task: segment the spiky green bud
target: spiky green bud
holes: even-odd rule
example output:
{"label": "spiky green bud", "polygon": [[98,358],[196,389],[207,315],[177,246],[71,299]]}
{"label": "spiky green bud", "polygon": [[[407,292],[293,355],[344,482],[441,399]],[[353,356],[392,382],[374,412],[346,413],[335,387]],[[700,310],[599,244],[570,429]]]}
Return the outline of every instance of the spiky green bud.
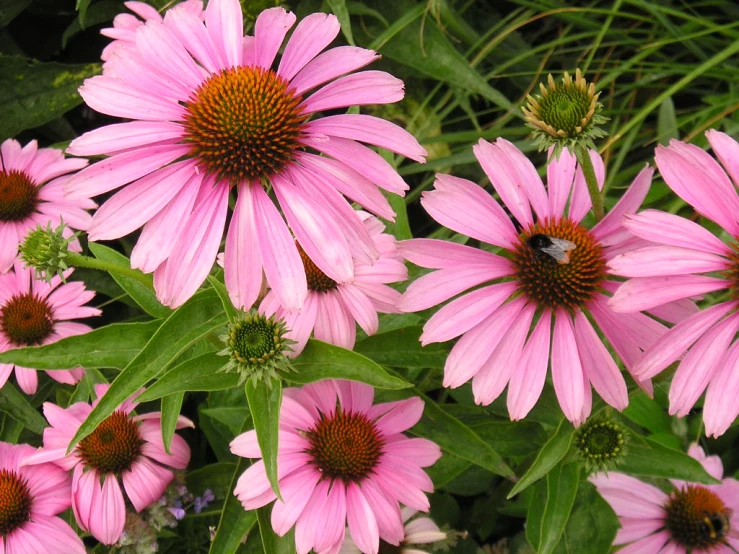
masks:
{"label": "spiky green bud", "polygon": [[296,343],[286,337],[287,330],[283,319],[276,320],[274,316],[266,317],[255,310],[251,310],[229,325],[226,335],[220,338],[227,345],[219,354],[231,358],[221,372],[234,372],[239,373],[239,385],[243,384],[247,379],[251,379],[254,386],[260,381],[265,381],[271,387],[271,381],[279,379],[277,371],[288,372],[295,372],[286,353],[292,351],[291,345]]}
{"label": "spiky green bud", "polygon": [[525,115],[526,125],[533,129],[533,137],[540,151],[555,147],[555,156],[558,157],[563,148],[568,148],[573,154],[577,145],[590,149],[596,149],[593,139],[605,137],[607,133],[597,126],[608,121],[608,118],[600,114],[603,106],[598,100],[600,93],[596,93],[594,84],[586,82],[578,68],[574,80],[566,71],[560,84],[556,82],[550,73],[547,86],[540,82],[541,94],[529,95],[527,105],[521,109]]}
{"label": "spiky green bud", "polygon": [[627,450],[628,431],[621,425],[604,417],[595,417],[581,426],[576,433],[575,442],[580,459],[585,463],[586,469],[590,472],[607,471],[614,468],[618,464],[622,462]]}
{"label": "spiky green bud", "polygon": [[20,247],[20,256],[26,267],[33,267],[37,278],[49,281],[57,274],[64,280],[63,272],[69,269],[67,259],[69,252],[69,243],[76,239],[77,235],[75,232],[68,237],[63,236],[66,225],[63,221],[55,230],[50,221],[45,229],[40,225],[29,232]]}

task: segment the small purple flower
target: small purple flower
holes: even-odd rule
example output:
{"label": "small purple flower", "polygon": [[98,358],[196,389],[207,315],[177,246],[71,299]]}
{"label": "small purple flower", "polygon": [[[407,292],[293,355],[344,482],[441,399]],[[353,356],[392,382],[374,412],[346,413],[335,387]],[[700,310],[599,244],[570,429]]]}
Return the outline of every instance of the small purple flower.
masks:
{"label": "small purple flower", "polygon": [[178,520],[184,519],[186,513],[182,506],[182,503],[180,499],[174,501],[173,506],[167,508],[170,513]]}
{"label": "small purple flower", "polygon": [[216,499],[211,489],[206,489],[204,492],[202,497],[196,497],[194,500],[194,511],[199,514],[201,511],[209,505],[209,503]]}

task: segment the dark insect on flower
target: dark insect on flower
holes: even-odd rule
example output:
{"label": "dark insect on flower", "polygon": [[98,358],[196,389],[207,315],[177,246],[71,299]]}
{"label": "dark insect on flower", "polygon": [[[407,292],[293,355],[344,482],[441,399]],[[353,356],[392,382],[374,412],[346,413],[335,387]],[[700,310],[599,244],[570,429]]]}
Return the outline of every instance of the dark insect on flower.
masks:
{"label": "dark insect on flower", "polygon": [[567,240],[553,237],[543,234],[534,234],[527,241],[528,246],[538,253],[546,254],[555,260],[560,264],[568,264],[570,260],[569,251],[573,250],[578,246],[574,243]]}

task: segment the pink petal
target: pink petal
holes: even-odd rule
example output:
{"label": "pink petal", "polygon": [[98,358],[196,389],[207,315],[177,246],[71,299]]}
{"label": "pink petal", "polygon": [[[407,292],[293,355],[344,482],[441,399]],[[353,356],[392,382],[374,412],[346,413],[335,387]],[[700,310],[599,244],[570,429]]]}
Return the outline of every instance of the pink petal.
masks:
{"label": "pink petal", "polygon": [[304,100],[299,106],[302,111],[310,113],[354,106],[395,103],[404,97],[404,86],[402,81],[385,72],[369,70],[341,77],[323,87]]}
{"label": "pink petal", "polygon": [[210,73],[216,73],[226,65],[210,38],[205,26],[199,17],[190,11],[183,8],[181,3],[166,11],[164,21],[165,25],[170,29],[193,57]]}
{"label": "pink petal", "polygon": [[307,136],[301,140],[306,145],[311,147],[345,164],[383,189],[396,194],[403,195],[409,188],[394,168],[385,159],[372,149],[351,140],[333,137],[323,137],[319,139],[313,136]]}
{"label": "pink petal", "polygon": [[527,304],[510,324],[503,337],[487,360],[473,378],[472,385],[475,402],[482,405],[487,405],[493,402],[502,392],[508,383],[512,374],[519,366],[522,350],[531,325],[536,308],[534,304]]}
{"label": "pink petal", "polygon": [[578,424],[582,422],[581,417],[585,396],[583,378],[583,370],[575,338],[572,322],[569,315],[562,311],[558,311],[555,315],[551,357],[552,361],[552,379],[558,400],[566,417],[573,423]]}
{"label": "pink petal", "polygon": [[467,180],[447,175],[436,174],[435,190],[423,193],[421,203],[429,214],[439,223],[456,231],[487,243],[512,250],[519,240],[513,224],[501,206],[480,186]]}
{"label": "pink petal", "polygon": [[380,538],[385,541],[391,544],[399,544],[405,537],[401,515],[397,501],[391,501],[373,479],[366,479],[358,486],[371,508],[376,519]]}
{"label": "pink petal", "polygon": [[155,274],[154,283],[158,298],[164,305],[175,308],[181,305],[194,294],[209,274],[215,260],[223,232],[228,209],[228,187],[223,184],[215,184],[206,179],[201,189],[201,193],[184,231],[178,236],[166,264],[160,266]]}
{"label": "pink petal", "polygon": [[518,368],[513,371],[509,383],[507,399],[507,405],[511,420],[519,420],[524,418],[534,406],[540,397],[545,383],[550,352],[551,322],[551,312],[547,310],[542,313],[521,355]]}
{"label": "pink petal", "polygon": [[553,156],[553,148],[550,148],[548,153],[547,174],[547,184],[549,200],[549,211],[552,216],[558,216],[565,213],[565,207],[569,198],[575,174],[576,165],[577,161],[575,156],[571,154],[567,148],[563,149],[558,159]]}
{"label": "pink petal", "polygon": [[649,190],[654,170],[647,165],[637,176],[631,184],[626,192],[619,201],[608,213],[605,218],[596,225],[592,230],[593,235],[599,240],[603,240],[608,236],[621,230],[623,217],[627,214],[632,214],[640,207],[646,196]]}
{"label": "pink petal", "polygon": [[125,505],[123,495],[115,475],[109,474],[104,477],[104,482],[101,490],[99,484],[94,485],[94,493],[92,499],[85,499],[90,503],[89,532],[103,544],[110,545],[118,541],[123,531],[125,523]]}
{"label": "pink petal", "polygon": [[167,486],[175,476],[172,472],[152,462],[145,457],[141,458],[132,464],[131,469],[122,473],[123,483],[127,496],[138,513],[161,498]]}
{"label": "pink petal", "polygon": [[689,347],[713,326],[719,320],[730,311],[736,308],[736,302],[725,302],[710,307],[678,324],[664,335],[661,340],[649,349],[633,370],[633,373],[641,379],[651,378],[681,357]]}
{"label": "pink petal", "polygon": [[126,150],[145,146],[182,137],[184,133],[183,127],[177,123],[165,122],[132,121],[130,122],[108,125],[86,133],[71,142],[66,152],[74,155],[87,156],[116,153]]}
{"label": "pink petal", "polygon": [[377,59],[379,55],[374,51],[352,46],[340,46],[329,50],[319,55],[310,62],[292,79],[291,84],[297,94],[301,94],[340,76],[365,66]]}
{"label": "pink petal", "polygon": [[694,207],[696,211],[719,224],[735,237],[739,232],[736,216],[739,211],[739,199],[733,185],[717,162],[708,154],[699,147],[672,140],[669,147],[657,146],[655,156],[657,165],[668,186],[679,196]]}
{"label": "pink petal", "polygon": [[363,553],[370,554],[377,554],[379,550],[379,532],[376,519],[370,506],[360,489],[355,483],[350,482],[347,487],[346,501],[347,503],[347,514],[348,526],[354,541]]}
{"label": "pink petal", "polygon": [[673,275],[683,275],[697,273],[726,270],[730,263],[724,258],[712,253],[671,246],[655,246],[640,249],[617,256],[608,262],[608,267],[613,273],[626,277],[659,277],[666,274]]}
{"label": "pink petal", "polygon": [[715,325],[700,338],[695,343],[681,362],[673,378],[670,390],[670,414],[685,417],[707,386],[717,369],[739,327],[739,314],[735,313]]}
{"label": "pink petal", "polygon": [[283,501],[277,500],[274,505],[271,515],[272,527],[277,535],[283,536],[293,527],[305,508],[321,476],[321,472],[312,466],[308,465],[294,472],[280,481],[280,489]]}
{"label": "pink petal", "polygon": [[272,202],[261,187],[253,184],[251,189],[256,219],[257,238],[267,280],[273,290],[280,300],[281,305],[288,310],[299,310],[307,295],[307,284],[304,268],[293,239],[290,234],[284,221]]}
{"label": "pink petal", "polygon": [[735,342],[722,362],[720,368],[712,378],[707,389],[703,410],[703,420],[707,436],[720,437],[734,421],[739,413],[739,342]]}
{"label": "pink petal", "polygon": [[116,239],[129,234],[145,224],[163,209],[181,190],[191,174],[191,162],[177,162],[154,172],[128,185],[104,203],[97,211],[88,230],[89,240],[95,241]]}
{"label": "pink petal", "polygon": [[434,464],[441,456],[441,450],[437,444],[429,440],[422,438],[404,438],[387,444],[385,448],[386,455],[398,457],[402,459],[409,460],[420,467],[428,467]]}
{"label": "pink petal", "polygon": [[628,404],[628,393],[625,381],[616,364],[600,338],[583,312],[579,311],[575,315],[575,337],[582,364],[586,367],[589,379],[598,394],[610,405],[622,411]]}
{"label": "pink petal", "polygon": [[712,148],[724,167],[735,183],[739,186],[739,143],[728,135],[714,129],[712,129],[706,132],[706,136]]}
{"label": "pink petal", "polygon": [[356,338],[356,325],[354,320],[337,295],[331,294],[324,294],[322,298],[318,303],[317,315],[314,330],[314,335],[316,339],[349,349],[353,349]]}
{"label": "pink petal", "polygon": [[414,426],[420,419],[424,410],[424,402],[418,397],[413,397],[406,400],[401,401],[382,417],[376,421],[377,429],[385,435],[390,435],[403,432]]}
{"label": "pink petal", "polygon": [[377,312],[369,298],[362,293],[360,289],[353,285],[344,285],[338,287],[338,291],[345,306],[362,329],[368,335],[372,335],[377,332],[379,325],[379,321]]}
{"label": "pink petal", "polygon": [[403,474],[399,472],[388,469],[382,465],[376,469],[376,481],[387,497],[389,499],[398,501],[413,509],[425,512],[429,511],[429,502],[427,496],[416,486],[410,483],[410,480]]}
{"label": "pink petal", "polygon": [[289,81],[314,58],[335,39],[341,29],[338,20],[334,15],[315,13],[306,17],[298,24],[284,50],[277,73],[282,78]]}
{"label": "pink petal", "polygon": [[720,255],[726,255],[731,251],[724,243],[709,231],[699,224],[679,216],[655,210],[646,210],[637,214],[626,214],[622,224],[633,234],[646,240],[678,247],[688,248]]}
{"label": "pink petal", "polygon": [[405,259],[421,267],[439,269],[457,267],[461,264],[479,264],[498,263],[501,258],[495,254],[473,247],[444,240],[419,238],[401,241],[397,243],[398,251]]}
{"label": "pink petal", "polygon": [[664,528],[664,519],[640,518],[623,517],[619,519],[621,526],[614,540],[614,545],[628,544],[653,534],[657,531]]}
{"label": "pink petal", "polygon": [[32,395],[36,392],[38,384],[38,376],[35,369],[24,368],[16,365],[15,368],[15,375],[19,386],[25,394]]}
{"label": "pink petal", "polygon": [[255,47],[255,65],[258,67],[269,68],[272,64],[279,49],[288,31],[296,21],[296,17],[292,12],[288,12],[279,6],[262,11],[256,20],[254,33],[256,38]]}
{"label": "pink petal", "polygon": [[688,275],[665,275],[667,276],[638,278],[630,279],[616,291],[609,304],[615,312],[633,312],[646,310],[673,301],[693,297],[728,288],[731,283],[727,280],[709,277]]}
{"label": "pink petal", "polygon": [[205,13],[205,20],[208,33],[213,44],[226,65],[223,69],[241,65],[243,26],[243,16],[239,0],[213,0],[208,3]]}
{"label": "pink petal", "polygon": [[248,310],[257,299],[262,288],[262,263],[259,250],[255,221],[254,206],[251,191],[251,185],[242,183],[239,187],[239,192],[232,218],[228,229],[225,248],[224,277],[231,301],[237,309]]}
{"label": "pink petal", "polygon": [[340,115],[330,116],[308,122],[307,129],[312,133],[349,139],[381,147],[414,160],[420,163],[424,163],[427,152],[412,135],[397,125],[383,119],[369,115],[357,114],[344,114]]}
{"label": "pink petal", "polygon": [[519,298],[507,303],[461,337],[451,351],[445,363],[443,386],[456,389],[475,375],[489,358],[501,340],[511,321],[515,320],[526,302]]}
{"label": "pink petal", "polygon": [[164,145],[138,149],[117,154],[94,164],[84,169],[72,177],[65,185],[64,190],[70,199],[85,198],[99,195],[136,180],[170,163],[189,152],[190,147],[186,145]]}
{"label": "pink petal", "polygon": [[157,68],[158,71],[164,74],[172,85],[180,84],[184,90],[195,91],[202,84],[206,77],[206,72],[197,65],[181,43],[177,39],[175,34],[166,26],[157,22],[151,22],[138,28],[136,35],[136,45],[141,56],[145,58],[146,62]]}
{"label": "pink petal", "polygon": [[446,305],[430,318],[424,327],[420,340],[423,346],[431,343],[448,341],[465,333],[480,323],[505,302],[516,290],[516,283],[503,283],[481,288],[457,298]]}
{"label": "pink petal", "polygon": [[[332,381],[336,389],[341,407],[345,413],[365,413],[372,408],[374,400],[374,389],[370,386],[359,382],[339,380]],[[325,392],[319,393],[318,389],[312,388],[311,391],[315,392],[316,396],[324,396],[323,400],[335,403],[334,396]],[[324,405],[321,409],[322,413],[333,413],[333,406],[329,405]]]}

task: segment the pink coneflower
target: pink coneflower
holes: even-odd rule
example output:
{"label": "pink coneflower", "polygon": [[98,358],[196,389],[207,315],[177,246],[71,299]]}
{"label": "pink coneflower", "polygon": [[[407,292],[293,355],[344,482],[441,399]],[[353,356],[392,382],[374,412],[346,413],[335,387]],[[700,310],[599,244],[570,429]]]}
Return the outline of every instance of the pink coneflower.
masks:
{"label": "pink coneflower", "polygon": [[[87,160],[78,158],[65,158],[61,150],[50,148],[39,149],[35,140],[22,147],[16,140],[9,139],[0,144],[0,274],[9,271],[18,254],[18,248],[28,231],[40,224],[44,228],[50,223],[56,228],[62,220],[74,229],[86,230],[92,220],[91,215],[84,210],[96,208],[96,204],[83,194],[71,200],[63,195],[63,185],[70,177],[68,173],[78,170],[87,165]],[[78,242],[74,241],[71,248],[79,251]],[[72,231],[66,228],[65,236],[70,236]]]}
{"label": "pink coneflower", "polygon": [[[642,379],[652,377],[682,357],[672,382],[669,395],[671,415],[686,416],[707,387],[703,416],[707,435],[722,435],[739,413],[739,342],[734,342],[739,322],[739,198],[729,176],[711,156],[696,146],[672,140],[668,147],[657,146],[656,163],[667,185],[701,214],[724,228],[733,239],[727,244],[699,224],[672,214],[651,210],[628,216],[624,224],[633,234],[655,244],[614,258],[608,264],[613,273],[633,278],[620,287],[609,303],[616,312],[629,312],[655,308],[672,301],[725,290],[724,300],[678,324],[649,349],[633,370]],[[735,183],[739,186],[739,143],[723,133],[711,129],[706,134],[713,149]]]}
{"label": "pink coneflower", "polygon": [[276,294],[268,292],[259,309],[267,315],[275,314],[285,320],[289,332],[286,337],[297,342],[292,348],[291,357],[299,355],[312,333],[317,339],[350,349],[354,347],[356,336],[356,323],[370,336],[378,330],[378,313],[394,313],[401,294],[386,284],[407,280],[407,268],[397,249],[395,238],[383,232],[384,226],[378,219],[364,212],[357,212],[375,247],[380,257],[371,264],[361,259],[354,259],[354,277],[347,283],[338,283],[329,277],[313,262],[298,244],[298,248],[305,270],[309,292],[301,311],[289,311],[281,307]]}
{"label": "pink coneflower", "polygon": [[[24,269],[21,261],[16,261],[13,271],[0,275],[0,352],[22,347],[49,344],[66,337],[83,334],[92,330],[89,326],[68,320],[97,316],[102,313],[99,309],[84,305],[95,296],[94,291],[86,290],[84,283],[77,281],[62,284],[61,276],[55,276],[48,282],[35,278],[33,268]],[[38,383],[36,369],[0,363],[0,389],[4,385],[14,368],[19,387],[27,394],[35,394]],[[46,373],[61,384],[76,384],[84,374],[82,367],[70,370],[51,370]],[[64,274],[71,275],[71,270]]]}
{"label": "pink coneflower", "polygon": [[[648,190],[653,170],[646,166],[608,216],[589,230],[580,223],[591,207],[584,177],[573,156],[566,151],[547,165],[548,189],[543,184],[531,162],[511,143],[500,138],[494,144],[481,140],[473,150],[499,197],[522,227],[518,231],[500,204],[478,184],[448,175],[437,175],[436,190],[424,193],[422,203],[430,215],[444,226],[500,249],[500,254],[455,243],[422,238],[399,243],[399,249],[411,263],[436,270],[411,284],[401,300],[400,309],[411,313],[433,307],[472,287],[493,282],[449,302],[426,323],[421,340],[424,345],[461,337],[450,353],[445,366],[444,386],[455,388],[471,379],[476,403],[487,405],[497,398],[508,384],[508,409],[512,420],[522,419],[531,410],[542,392],[550,359],[554,389],[566,417],[575,424],[583,422],[591,411],[591,384],[606,402],[620,410],[628,404],[626,381],[593,324],[597,325],[629,370],[644,350],[667,330],[663,325],[643,314],[614,314],[607,302],[617,283],[607,278],[606,262],[619,252],[632,247],[633,240],[620,226],[621,218],[639,207]],[[670,321],[683,316],[690,308],[679,304],[659,315]],[[605,171],[600,156],[590,153],[601,185]],[[552,237],[570,243],[561,253],[548,247]],[[641,382],[648,391],[651,383]]]}
{"label": "pink coneflower", "polygon": [[348,46],[323,51],[341,30],[333,15],[313,14],[301,21],[286,44],[277,68],[272,70],[279,49],[296,17],[282,8],[266,9],[256,20],[254,37],[243,37],[241,4],[236,0],[210,0],[202,20],[181,5],[169,10],[161,23],[153,19],[136,28],[135,47],[117,49],[104,65],[103,75],[87,80],[79,92],[90,107],[110,115],[134,120],[97,129],[73,141],[69,151],[81,155],[110,155],[77,175],[65,188],[71,196],[101,194],[126,185],[97,211],[89,231],[90,240],[116,239],[144,226],[131,257],[133,266],[154,274],[154,284],[161,302],[175,308],[192,295],[208,275],[221,243],[232,188],[238,195],[225,240],[225,280],[235,306],[248,309],[261,291],[262,271],[284,308],[300,309],[308,293],[304,268],[288,224],[303,249],[325,274],[341,284],[353,278],[353,254],[369,261],[377,257],[370,237],[355,222],[356,216],[343,194],[380,216],[391,218],[394,214],[378,187],[401,195],[408,187],[391,165],[361,141],[382,147],[422,162],[426,152],[410,134],[392,123],[368,115],[342,114],[311,120],[313,114],[349,106],[397,102],[404,94],[402,81],[378,70],[351,73],[378,58],[374,51]]}
{"label": "pink coneflower", "polygon": [[[417,545],[429,544],[446,540],[446,535],[431,519],[423,517],[414,518],[417,512],[404,506],[401,511],[404,527],[404,538],[399,545],[391,545],[381,541],[380,554],[430,554],[426,551],[416,548]],[[353,541],[348,535],[337,554],[361,554],[362,552]]]}
{"label": "pink coneflower", "polygon": [[[429,503],[425,493],[433,491],[433,484],[422,468],[432,465],[441,455],[439,447],[427,439],[406,437],[401,433],[418,423],[423,411],[423,401],[418,398],[373,405],[374,391],[370,386],[354,382],[329,380],[285,391],[281,410],[278,461],[279,488],[284,502],[277,500],[272,510],[272,526],[280,537],[294,526],[297,554],[307,554],[312,548],[319,554],[336,554],[344,539],[346,525],[360,551],[369,554],[377,554],[381,540],[397,546],[405,537],[399,502],[415,510],[428,511]],[[277,499],[267,480],[263,461],[259,460],[250,466],[239,479],[234,492],[247,510],[261,507]],[[248,431],[231,441],[231,452],[247,458],[261,458],[255,431]]]}
{"label": "pink coneflower", "polygon": [[[161,432],[161,412],[152,412],[137,416],[132,413],[137,405],[133,397],[122,404],[89,435],[81,441],[68,456],[66,451],[72,439],[97,402],[90,404],[82,402],[75,403],[65,409],[48,402],[43,405],[44,415],[51,426],[43,431],[44,448],[25,459],[24,464],[52,462],[66,470],[73,470],[72,491],[72,506],[78,525],[104,544],[110,545],[118,540],[124,528],[127,497],[137,513],[158,500],[174,476],[170,468],[185,469],[190,459],[190,450],[186,442],[176,434],[172,438],[169,455],[164,448]],[[94,387],[98,399],[104,395],[110,385],[99,384]],[[180,415],[177,425],[178,429],[194,424]],[[121,480],[126,493],[125,498],[120,485]]]}
{"label": "pink coneflower", "polygon": [[[673,480],[674,490],[669,495],[656,487],[619,473],[610,472],[593,475],[590,480],[619,517],[621,527],[614,541],[614,545],[628,545],[617,552],[625,554],[728,554],[739,550],[739,539],[734,532],[739,526],[739,481],[729,478],[724,479],[720,485],[704,485]],[[720,481],[723,475],[723,467],[719,456],[706,456],[702,448],[694,443],[689,449],[689,455],[700,462],[708,473]]]}
{"label": "pink coneflower", "polygon": [[[113,20],[113,27],[101,29],[100,33],[114,40],[104,48],[101,54],[102,61],[108,60],[116,49],[124,47],[135,47],[136,37],[136,29],[141,25],[150,20],[162,22],[163,18],[157,9],[144,2],[130,1],[123,4],[136,15],[122,13],[115,16]],[[203,19],[203,2],[199,0],[187,0],[180,3],[181,8],[187,10],[197,17]]]}
{"label": "pink coneflower", "polygon": [[68,474],[53,464],[45,463],[29,467],[20,465],[24,458],[35,453],[36,449],[26,444],[16,445],[0,442],[0,552],[9,553],[53,552],[60,554],[85,554],[86,550],[81,540],[67,523],[56,515],[71,507],[71,481]]}

